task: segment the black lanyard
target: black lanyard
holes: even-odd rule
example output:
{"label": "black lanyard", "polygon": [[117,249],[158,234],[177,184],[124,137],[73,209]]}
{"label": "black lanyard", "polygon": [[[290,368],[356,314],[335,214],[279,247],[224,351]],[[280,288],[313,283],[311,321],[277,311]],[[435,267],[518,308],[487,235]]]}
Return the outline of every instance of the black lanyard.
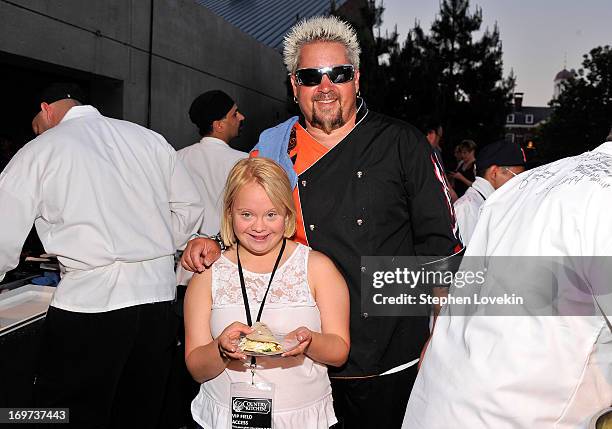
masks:
{"label": "black lanyard", "polygon": [[[242,267],[239,255],[238,242],[237,245],[237,260],[238,270],[241,286],[244,303],[246,312],[247,322],[249,326],[252,326],[252,320],[248,298],[246,289]],[[260,306],[256,321],[259,322],[261,317],[267,296],[275,273],[277,269],[285,249],[286,243],[286,239],[284,237],[282,245],[271,274],[268,286]]]}
{"label": "black lanyard", "polygon": [[[252,321],[244,277],[239,254],[239,244],[237,241],[237,260],[238,270],[241,286],[243,299],[245,307],[247,322],[249,326],[252,326]],[[259,322],[261,317],[268,293],[275,273],[282,257],[286,244],[286,238],[283,238],[283,242],[277,258],[270,276],[269,283],[259,309],[256,322]],[[256,367],[256,360],[255,356],[251,356],[251,364],[252,368]],[[251,370],[254,374],[254,370]]]}

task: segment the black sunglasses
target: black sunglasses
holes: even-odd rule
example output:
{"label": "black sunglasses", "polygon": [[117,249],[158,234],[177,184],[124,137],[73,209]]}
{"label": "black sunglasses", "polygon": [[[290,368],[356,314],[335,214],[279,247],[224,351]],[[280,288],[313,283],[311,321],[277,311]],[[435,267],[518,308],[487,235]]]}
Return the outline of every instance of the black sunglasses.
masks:
{"label": "black sunglasses", "polygon": [[343,65],[329,66],[318,68],[304,68],[296,70],[295,75],[297,85],[306,86],[315,86],[320,84],[324,75],[327,75],[331,82],[335,84],[342,84],[353,80],[354,76],[354,66],[349,64]]}

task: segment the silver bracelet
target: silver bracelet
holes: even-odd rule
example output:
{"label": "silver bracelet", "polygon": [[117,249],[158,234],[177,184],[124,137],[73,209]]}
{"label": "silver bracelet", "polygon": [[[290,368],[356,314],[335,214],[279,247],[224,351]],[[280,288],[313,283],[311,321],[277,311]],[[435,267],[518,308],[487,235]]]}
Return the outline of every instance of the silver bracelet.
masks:
{"label": "silver bracelet", "polygon": [[214,241],[219,245],[220,249],[223,253],[227,248],[221,237],[221,234],[219,233],[215,235],[210,235],[194,233],[189,239],[190,240],[196,238],[206,238],[210,239]]}

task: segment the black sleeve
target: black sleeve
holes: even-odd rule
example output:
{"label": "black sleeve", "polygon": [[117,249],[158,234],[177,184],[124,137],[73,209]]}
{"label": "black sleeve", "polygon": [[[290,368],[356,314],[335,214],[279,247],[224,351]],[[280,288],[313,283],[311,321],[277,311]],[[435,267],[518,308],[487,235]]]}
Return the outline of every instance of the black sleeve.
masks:
{"label": "black sleeve", "polygon": [[[430,257],[429,261],[439,262],[441,268],[452,262],[458,267],[463,248],[459,237],[458,228],[447,182],[443,170],[430,146],[423,135],[415,129],[408,128],[402,137],[399,148],[400,160],[403,172],[404,186],[408,200],[416,255]],[[454,254],[455,258],[447,258]]]}

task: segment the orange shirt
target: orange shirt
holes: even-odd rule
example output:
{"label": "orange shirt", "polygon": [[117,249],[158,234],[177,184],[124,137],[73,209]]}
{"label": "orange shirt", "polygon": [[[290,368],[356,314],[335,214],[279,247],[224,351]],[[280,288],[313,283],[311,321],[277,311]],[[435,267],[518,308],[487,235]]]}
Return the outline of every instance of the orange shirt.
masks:
{"label": "orange shirt", "polygon": [[[289,145],[289,155],[293,162],[295,172],[299,175],[305,171],[330,150],[318,142],[297,122],[292,129]],[[294,240],[308,246],[305,230],[299,196],[299,183],[293,191],[293,198],[296,209],[296,232],[293,238]],[[258,156],[258,151],[253,151],[250,156],[254,157]]]}

